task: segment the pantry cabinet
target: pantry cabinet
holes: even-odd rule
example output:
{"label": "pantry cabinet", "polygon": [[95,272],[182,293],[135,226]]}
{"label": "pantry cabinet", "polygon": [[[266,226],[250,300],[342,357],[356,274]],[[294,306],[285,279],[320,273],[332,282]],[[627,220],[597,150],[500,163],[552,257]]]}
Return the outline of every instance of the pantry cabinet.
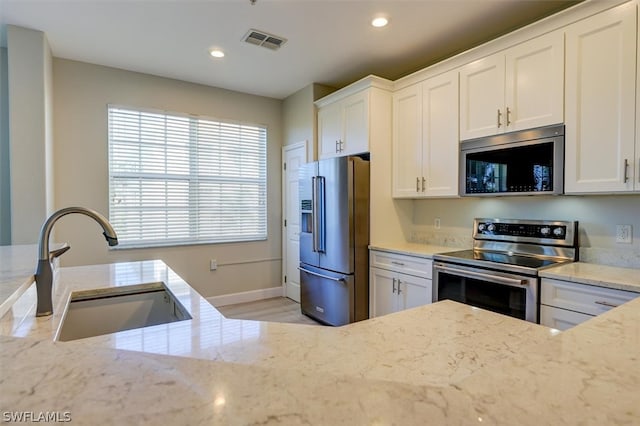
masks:
{"label": "pantry cabinet", "polygon": [[318,155],[320,159],[365,153],[370,151],[370,139],[375,136],[372,130],[379,122],[390,121],[391,117],[390,104],[390,91],[384,89],[391,86],[389,81],[371,76],[356,83],[352,86],[328,96],[316,102],[318,109]]}
{"label": "pantry cabinet", "polygon": [[543,278],[541,282],[541,291],[540,324],[560,330],[565,330],[640,296],[640,293],[602,287],[555,279]]}
{"label": "pantry cabinet", "polygon": [[466,140],[501,133],[561,123],[564,118],[563,102],[564,72],[564,44],[562,31],[555,31],[468,64],[460,68],[460,140]]}
{"label": "pantry cabinet", "polygon": [[459,149],[458,126],[458,71],[451,71],[403,89],[393,94],[392,183],[394,198],[415,198],[456,196],[458,192],[458,155]]}
{"label": "pantry cabinet", "polygon": [[405,255],[372,250],[370,254],[370,317],[375,317],[432,303],[432,289],[431,278],[432,260]]}
{"label": "pantry cabinet", "polygon": [[628,3],[575,23],[566,28],[566,90],[565,193],[606,193],[640,191],[640,186],[635,175],[638,169],[637,158],[640,154],[635,148],[636,92],[637,13],[635,3]]}

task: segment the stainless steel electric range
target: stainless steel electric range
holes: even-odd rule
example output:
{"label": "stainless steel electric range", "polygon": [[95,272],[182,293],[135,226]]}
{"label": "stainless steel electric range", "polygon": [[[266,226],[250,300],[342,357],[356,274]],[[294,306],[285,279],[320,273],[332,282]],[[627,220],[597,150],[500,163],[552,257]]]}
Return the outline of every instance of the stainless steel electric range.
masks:
{"label": "stainless steel electric range", "polygon": [[473,228],[473,249],[450,252],[434,255],[433,270],[433,301],[449,299],[532,322],[538,323],[540,306],[539,300],[540,282],[538,274],[540,270],[560,264],[578,260],[578,221],[517,220],[513,219],[475,218]]}

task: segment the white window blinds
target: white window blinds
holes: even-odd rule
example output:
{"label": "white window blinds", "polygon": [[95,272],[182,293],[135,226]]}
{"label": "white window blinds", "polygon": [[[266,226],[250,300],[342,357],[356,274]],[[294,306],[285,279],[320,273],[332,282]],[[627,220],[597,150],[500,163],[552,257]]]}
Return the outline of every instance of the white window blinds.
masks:
{"label": "white window blinds", "polygon": [[109,141],[109,177],[110,185],[109,218],[117,233],[121,247],[135,247],[260,240],[266,239],[266,128],[261,126],[217,121],[211,119],[153,111],[146,111],[110,105],[108,109]]}

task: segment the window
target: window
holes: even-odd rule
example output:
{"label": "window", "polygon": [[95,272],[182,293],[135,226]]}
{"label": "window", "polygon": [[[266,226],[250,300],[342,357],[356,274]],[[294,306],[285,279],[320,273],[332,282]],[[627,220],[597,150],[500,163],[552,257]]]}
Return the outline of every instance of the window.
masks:
{"label": "window", "polygon": [[212,119],[154,111],[140,110],[110,105],[108,109],[109,143],[109,180],[110,186],[109,217],[123,247],[138,247],[261,240],[266,239],[266,128],[262,126],[218,121]]}

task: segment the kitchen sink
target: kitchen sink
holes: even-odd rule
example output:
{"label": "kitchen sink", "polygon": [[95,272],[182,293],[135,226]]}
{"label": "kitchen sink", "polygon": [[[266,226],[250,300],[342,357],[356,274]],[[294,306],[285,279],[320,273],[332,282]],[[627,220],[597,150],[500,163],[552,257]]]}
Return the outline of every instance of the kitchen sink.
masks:
{"label": "kitchen sink", "polygon": [[168,289],[163,282],[156,282],[128,286],[107,288],[73,292],[68,303],[55,339],[59,341],[68,341],[133,329],[191,319],[192,318],[186,310]]}

